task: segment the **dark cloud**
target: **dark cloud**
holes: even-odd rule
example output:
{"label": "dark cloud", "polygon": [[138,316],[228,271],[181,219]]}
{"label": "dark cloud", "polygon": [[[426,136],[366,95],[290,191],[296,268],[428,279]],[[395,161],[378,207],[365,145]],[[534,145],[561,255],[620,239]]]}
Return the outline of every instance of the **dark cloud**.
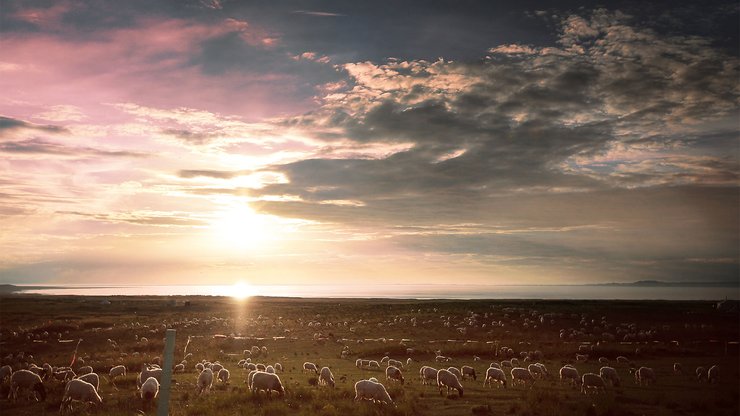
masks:
{"label": "dark cloud", "polygon": [[88,156],[111,157],[129,157],[137,158],[149,156],[145,153],[126,151],[117,151],[105,150],[88,147],[73,147],[40,139],[26,139],[28,140],[6,142],[0,143],[0,152],[16,154],[40,154],[83,157]]}
{"label": "dark cloud", "polygon": [[0,138],[5,131],[23,130],[22,129],[52,133],[68,133],[67,129],[63,127],[54,125],[42,125],[30,123],[25,121],[8,117],[0,116]]}

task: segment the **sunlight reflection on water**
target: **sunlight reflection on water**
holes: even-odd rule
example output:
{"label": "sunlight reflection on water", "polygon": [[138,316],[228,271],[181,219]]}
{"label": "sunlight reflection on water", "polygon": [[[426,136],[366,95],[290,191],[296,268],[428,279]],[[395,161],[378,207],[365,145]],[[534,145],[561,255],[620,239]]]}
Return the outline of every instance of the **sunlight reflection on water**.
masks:
{"label": "sunlight reflection on water", "polygon": [[[267,285],[261,286],[251,285],[249,289],[249,295],[259,296],[324,298],[397,298],[420,299],[626,299],[701,300],[740,299],[740,288],[736,286],[712,286],[708,287],[690,286],[641,287],[633,286],[503,286],[481,285],[371,285],[367,286],[339,285]],[[151,286],[117,285],[57,285],[52,288],[47,287],[24,290],[20,293],[54,295],[112,296],[118,295],[131,296],[183,296],[192,295],[246,297],[243,291],[235,291],[235,285],[158,285]]]}

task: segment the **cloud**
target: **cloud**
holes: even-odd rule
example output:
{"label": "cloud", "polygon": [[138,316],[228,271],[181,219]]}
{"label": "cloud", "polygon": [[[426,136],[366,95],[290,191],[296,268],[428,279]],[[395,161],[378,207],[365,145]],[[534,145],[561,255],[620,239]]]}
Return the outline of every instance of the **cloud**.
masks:
{"label": "cloud", "polygon": [[313,16],[322,17],[337,17],[346,16],[343,14],[320,11],[295,10],[291,13]]}
{"label": "cloud", "polygon": [[148,226],[175,227],[204,227],[210,223],[201,219],[195,218],[187,214],[172,212],[160,212],[144,211],[113,213],[90,213],[75,211],[57,211],[58,214],[69,215],[92,219],[98,221],[117,223],[123,223]]}
{"label": "cloud", "polygon": [[9,131],[28,130],[52,133],[67,133],[68,131],[65,127],[53,125],[42,125],[30,123],[25,121],[9,117],[0,116],[0,135],[4,135],[4,133]]}
{"label": "cloud", "polygon": [[106,150],[89,147],[73,147],[40,139],[27,139],[29,140],[6,142],[0,143],[0,152],[15,154],[25,154],[30,155],[39,154],[82,157],[82,156],[114,157],[123,157],[138,158],[147,157],[148,154],[139,152]]}

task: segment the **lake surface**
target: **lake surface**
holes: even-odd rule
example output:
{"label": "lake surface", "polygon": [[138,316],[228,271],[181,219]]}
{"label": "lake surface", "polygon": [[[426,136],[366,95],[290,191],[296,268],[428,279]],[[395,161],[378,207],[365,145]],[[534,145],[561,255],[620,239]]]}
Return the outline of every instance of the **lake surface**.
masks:
{"label": "lake surface", "polygon": [[567,299],[674,300],[705,300],[740,299],[740,286],[628,286],[590,285],[558,285],[536,286],[532,285],[510,286],[476,285],[325,285],[265,285],[261,286],[227,285],[165,285],[157,286],[113,285],[46,285],[42,287],[24,286],[18,293],[53,295],[110,296],[122,295],[129,296],[147,295],[170,296],[201,295],[242,297],[261,296],[323,298],[382,298],[405,299]]}

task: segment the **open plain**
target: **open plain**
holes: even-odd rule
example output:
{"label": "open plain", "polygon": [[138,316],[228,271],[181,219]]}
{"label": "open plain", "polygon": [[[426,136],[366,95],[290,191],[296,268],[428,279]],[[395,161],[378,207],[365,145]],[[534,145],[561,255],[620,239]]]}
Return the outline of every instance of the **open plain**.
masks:
{"label": "open plain", "polygon": [[[97,297],[8,295],[0,298],[0,358],[15,371],[47,363],[55,368],[91,366],[100,376],[100,405],[73,402],[70,413],[109,415],[155,414],[156,404],[142,400],[136,379],[145,364],[163,363],[164,333],[169,328],[177,330],[174,363],[182,363],[185,370],[174,373],[170,399],[170,415],[567,415],[740,415],[738,371],[738,311],[718,311],[714,302],[621,301],[455,300],[318,299],[252,297],[244,300],[220,297]],[[58,415],[65,385],[51,374],[44,381],[45,401],[23,394],[11,402],[9,380],[3,380],[0,389],[0,413],[7,415]],[[477,377],[461,380],[464,394],[437,388],[437,383],[421,384],[419,370],[426,365],[436,369],[471,366]],[[621,383],[607,383],[605,391],[586,389],[559,379],[559,369],[571,363],[581,375],[609,366],[615,368]],[[284,368],[276,371],[285,389],[284,395],[248,391],[246,360]],[[394,403],[387,404],[355,399],[354,382],[374,377],[385,386]],[[219,363],[231,373],[228,382],[214,381],[210,391],[197,394],[197,363]],[[549,374],[535,374],[534,382],[513,385],[508,365],[514,357],[523,368],[541,362]],[[507,385],[483,386],[488,365],[504,363]],[[331,368],[336,386],[319,384],[317,374],[303,370],[306,361]],[[386,379],[384,357],[400,361],[404,384]],[[629,368],[653,368],[655,381],[639,385]],[[699,380],[694,369],[716,366],[719,377]],[[110,381],[110,368],[124,364],[127,374]],[[357,365],[357,360],[375,360],[380,366]],[[674,371],[674,363],[680,363],[682,371]]]}

